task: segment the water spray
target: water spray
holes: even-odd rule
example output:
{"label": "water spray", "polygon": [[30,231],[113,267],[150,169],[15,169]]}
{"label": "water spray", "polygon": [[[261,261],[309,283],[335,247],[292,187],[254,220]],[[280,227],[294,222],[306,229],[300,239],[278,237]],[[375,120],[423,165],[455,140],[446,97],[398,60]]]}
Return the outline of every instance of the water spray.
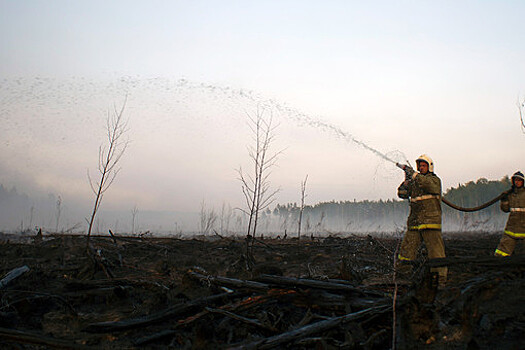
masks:
{"label": "water spray", "polygon": [[[183,79],[177,80],[159,77],[146,79],[138,77],[125,76],[118,79],[117,83],[109,81],[102,82],[102,90],[99,82],[91,79],[73,77],[67,81],[51,78],[28,78],[4,79],[0,85],[0,119],[6,126],[16,127],[17,121],[10,117],[16,107],[15,102],[29,104],[30,101],[35,105],[51,105],[55,110],[59,107],[75,110],[79,104],[75,101],[78,97],[73,95],[63,99],[63,93],[78,90],[91,98],[111,95],[120,96],[124,90],[131,96],[136,92],[151,93],[151,89],[156,89],[172,96],[178,92],[191,90],[222,95],[221,102],[241,99],[255,104],[264,108],[272,109],[281,113],[287,118],[331,133],[345,141],[354,143],[371,152],[382,159],[393,164],[405,172],[412,168],[407,159],[406,164],[397,162],[387,155],[368,145],[347,132],[336,126],[310,116],[296,109],[284,105],[272,99],[266,99],[250,90],[236,89],[229,87],[193,82]],[[442,198],[443,202],[457,210],[468,212],[480,210],[494,204],[509,192],[505,192],[485,204],[472,208],[465,208],[459,207]]]}

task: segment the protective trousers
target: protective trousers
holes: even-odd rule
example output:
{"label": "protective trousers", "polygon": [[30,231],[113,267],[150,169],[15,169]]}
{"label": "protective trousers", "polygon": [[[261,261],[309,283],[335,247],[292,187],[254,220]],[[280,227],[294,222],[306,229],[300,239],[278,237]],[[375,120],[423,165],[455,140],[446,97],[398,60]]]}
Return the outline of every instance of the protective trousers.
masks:
{"label": "protective trousers", "polygon": [[496,250],[494,255],[497,256],[509,256],[513,253],[515,248],[518,241],[518,239],[511,236],[507,234],[503,234],[503,235]]}
{"label": "protective trousers", "polygon": [[[445,248],[440,229],[424,229],[420,230],[408,230],[405,235],[401,244],[399,256],[398,255],[399,260],[415,260],[422,238],[426,246],[428,252],[428,256],[430,259],[437,258],[441,258],[445,257]],[[439,267],[437,268],[431,268],[431,272],[438,273],[439,277],[440,283],[446,282],[448,269],[445,267]]]}

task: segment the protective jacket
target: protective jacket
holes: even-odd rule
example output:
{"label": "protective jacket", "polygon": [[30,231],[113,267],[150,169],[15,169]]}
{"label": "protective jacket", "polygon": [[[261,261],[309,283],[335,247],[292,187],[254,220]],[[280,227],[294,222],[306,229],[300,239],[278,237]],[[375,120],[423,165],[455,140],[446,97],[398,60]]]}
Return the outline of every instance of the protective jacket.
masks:
{"label": "protective jacket", "polygon": [[505,229],[505,233],[510,236],[514,238],[525,238],[525,186],[520,188],[514,188],[508,195],[501,199],[500,206],[502,211],[506,212],[510,212]]}
{"label": "protective jacket", "polygon": [[398,189],[398,197],[410,200],[410,211],[407,224],[409,230],[436,229],[441,229],[442,214],[441,207],[441,180],[431,171],[426,174],[416,173],[411,179],[402,183]]}

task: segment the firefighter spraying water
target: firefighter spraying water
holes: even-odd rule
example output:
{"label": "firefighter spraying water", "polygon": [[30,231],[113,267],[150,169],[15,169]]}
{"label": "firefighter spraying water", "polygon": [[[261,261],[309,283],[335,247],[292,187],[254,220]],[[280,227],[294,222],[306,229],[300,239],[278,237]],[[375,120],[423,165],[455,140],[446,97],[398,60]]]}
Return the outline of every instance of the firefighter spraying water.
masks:
{"label": "firefighter spraying water", "polygon": [[[434,172],[434,163],[430,157],[426,155],[421,155],[416,161],[417,167],[417,171],[406,165],[395,164],[405,171],[405,179],[398,188],[398,196],[403,199],[408,199],[410,202],[410,211],[407,222],[407,230],[402,241],[397,261],[401,264],[415,260],[420,245],[422,240],[424,241],[428,251],[429,258],[441,258],[445,257],[445,249],[441,231],[442,212],[441,207],[441,180]],[[447,267],[431,268],[431,272],[437,274],[436,278],[436,284],[440,287],[444,287],[447,279]],[[411,265],[405,265],[399,270],[410,270]]]}
{"label": "firefighter spraying water", "polygon": [[[408,165],[399,163],[395,165],[405,172],[405,179],[398,189],[398,197],[410,200],[410,211],[407,223],[407,230],[402,241],[398,257],[398,269],[402,274],[410,269],[411,265],[403,265],[404,262],[409,262],[415,259],[422,239],[425,243],[428,251],[429,258],[440,258],[445,257],[445,250],[441,232],[442,225],[441,202],[457,210],[471,212],[483,209],[501,200],[501,210],[511,213],[503,236],[495,252],[495,256],[511,256],[518,240],[525,238],[525,203],[524,177],[522,173],[518,171],[512,177],[512,188],[504,192],[488,202],[473,208],[463,208],[451,203],[442,197],[441,180],[434,174],[434,164],[431,158],[426,155],[422,155],[416,160],[417,171]],[[438,287],[444,287],[447,276],[447,267],[441,267],[430,270],[438,275]]]}

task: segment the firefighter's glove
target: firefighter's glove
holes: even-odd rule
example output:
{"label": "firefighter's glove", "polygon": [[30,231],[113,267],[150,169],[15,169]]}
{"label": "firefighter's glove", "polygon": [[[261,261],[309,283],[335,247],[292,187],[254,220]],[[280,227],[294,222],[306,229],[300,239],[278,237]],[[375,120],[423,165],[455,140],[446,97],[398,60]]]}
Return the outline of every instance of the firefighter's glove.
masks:
{"label": "firefighter's glove", "polygon": [[404,169],[403,169],[405,173],[405,180],[409,181],[413,179],[415,177],[416,173],[414,170],[414,169],[407,165],[405,165]]}
{"label": "firefighter's glove", "polygon": [[508,201],[508,197],[513,191],[514,193],[514,186],[511,187],[511,188],[506,191],[505,190],[502,194],[502,196],[501,200],[506,201]]}

